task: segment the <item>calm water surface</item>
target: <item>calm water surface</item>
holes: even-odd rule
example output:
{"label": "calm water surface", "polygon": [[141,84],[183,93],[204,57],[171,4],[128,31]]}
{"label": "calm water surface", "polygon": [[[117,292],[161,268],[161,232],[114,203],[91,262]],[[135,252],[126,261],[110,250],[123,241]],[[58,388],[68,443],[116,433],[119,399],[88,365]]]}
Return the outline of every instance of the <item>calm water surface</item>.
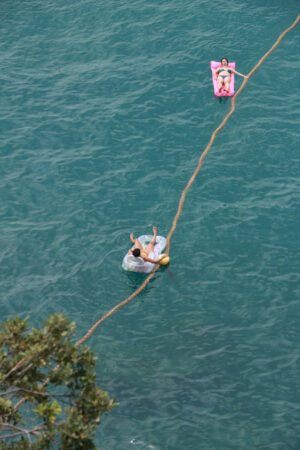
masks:
{"label": "calm water surface", "polygon": [[[31,324],[37,326],[47,315],[58,310],[77,322],[78,338],[99,318],[138,287],[143,276],[121,272],[121,261],[130,244],[129,233],[144,234],[157,224],[159,234],[166,235],[170,229],[180,195],[212,133],[231,106],[214,100],[209,62],[227,56],[246,75],[300,12],[297,0],[219,0],[115,1],[2,0],[0,39],[1,94],[0,115],[1,147],[0,207],[1,221],[1,253],[0,304],[2,321],[17,314],[30,317]],[[299,102],[299,24],[283,41],[251,79],[238,100],[236,112],[216,140],[188,197],[171,245],[171,263],[168,270],[161,270],[141,295],[101,325],[88,343],[98,356],[99,384],[121,403],[119,407],[104,419],[95,439],[98,446],[107,450],[300,449],[299,322],[300,298],[299,253]],[[236,76],[236,88],[243,80]]]}

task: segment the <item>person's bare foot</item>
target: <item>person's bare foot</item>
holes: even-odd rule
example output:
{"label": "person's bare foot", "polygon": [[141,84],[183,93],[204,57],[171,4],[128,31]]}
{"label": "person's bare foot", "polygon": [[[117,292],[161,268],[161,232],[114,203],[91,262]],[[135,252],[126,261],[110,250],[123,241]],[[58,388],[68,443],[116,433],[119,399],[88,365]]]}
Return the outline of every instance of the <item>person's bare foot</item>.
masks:
{"label": "person's bare foot", "polygon": [[[156,242],[157,233],[157,229],[154,225],[153,230],[153,236],[151,240],[150,244],[154,246]],[[152,249],[149,251],[153,251],[153,247]]]}
{"label": "person's bare foot", "polygon": [[130,238],[133,244],[135,242],[133,233],[131,233],[130,236]]}

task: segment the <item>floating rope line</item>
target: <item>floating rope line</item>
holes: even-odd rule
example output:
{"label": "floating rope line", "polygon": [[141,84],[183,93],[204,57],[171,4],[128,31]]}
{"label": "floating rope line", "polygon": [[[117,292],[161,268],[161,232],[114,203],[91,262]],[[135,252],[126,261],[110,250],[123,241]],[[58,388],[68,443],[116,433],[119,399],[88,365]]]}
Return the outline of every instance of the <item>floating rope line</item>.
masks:
{"label": "floating rope line", "polygon": [[[211,136],[210,140],[200,157],[196,168],[189,180],[180,197],[177,212],[173,220],[171,228],[167,236],[167,248],[166,253],[169,255],[171,239],[176,229],[182,210],[186,195],[199,173],[205,158],[211,148],[216,136],[223,128],[235,110],[236,99],[243,90],[249,79],[279,44],[285,35],[295,27],[300,20],[300,14],[299,14],[293,24],[284,31],[269,50],[258,62],[248,74],[248,78],[244,80],[242,84],[234,96],[232,97],[231,108],[219,126],[214,131]],[[95,331],[100,324],[114,313],[141,293],[155,275],[160,265],[156,265],[152,272],[148,276],[136,291],[135,291],[128,297],[109,311],[96,322],[94,324],[82,338],[78,340],[75,344],[77,347],[86,341]],[[16,409],[21,406],[26,399],[24,396],[21,400],[14,405],[15,410]],[[24,363],[25,359],[23,358],[14,369],[20,366]],[[49,378],[42,384],[43,388],[49,381]],[[55,371],[58,367],[57,365],[53,370]]]}
{"label": "floating rope line", "polygon": [[[255,73],[269,55],[274,51],[286,34],[292,30],[297,25],[300,20],[300,13],[294,23],[281,34],[273,45],[251,70],[234,96],[232,97],[231,108],[219,126],[214,131],[211,136],[210,140],[200,157],[196,168],[189,180],[180,197],[177,212],[173,220],[171,228],[167,236],[167,245],[166,252],[169,256],[171,239],[176,229],[183,207],[187,192],[191,187],[196,178],[199,173],[205,158],[212,146],[216,136],[223,128],[235,110],[236,99],[240,94],[242,92],[251,76]],[[100,324],[114,313],[140,294],[155,275],[159,267],[157,264],[153,270],[136,291],[135,291],[128,297],[109,311],[96,322],[82,338],[77,341],[75,345],[78,346],[85,342],[95,331]]]}

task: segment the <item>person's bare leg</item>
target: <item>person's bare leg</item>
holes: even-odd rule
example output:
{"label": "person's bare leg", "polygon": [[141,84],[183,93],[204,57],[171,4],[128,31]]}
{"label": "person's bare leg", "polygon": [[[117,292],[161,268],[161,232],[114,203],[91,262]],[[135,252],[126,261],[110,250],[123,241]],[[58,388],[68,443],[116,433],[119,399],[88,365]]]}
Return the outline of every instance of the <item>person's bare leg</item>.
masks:
{"label": "person's bare leg", "polygon": [[133,243],[135,248],[139,248],[140,250],[144,250],[143,249],[142,245],[138,239],[134,239],[133,233],[131,233],[130,236],[130,238],[132,242]]}
{"label": "person's bare leg", "polygon": [[221,92],[223,83],[223,79],[222,77],[218,77],[217,81],[218,85],[219,93]]}
{"label": "person's bare leg", "polygon": [[225,92],[226,90],[229,94],[230,87],[229,82],[230,84],[230,77],[229,77],[227,78],[226,78],[224,82],[225,86]]}
{"label": "person's bare leg", "polygon": [[154,251],[154,246],[156,242],[157,232],[157,228],[155,227],[153,227],[153,235],[152,239],[148,245],[147,246],[147,250],[149,253]]}

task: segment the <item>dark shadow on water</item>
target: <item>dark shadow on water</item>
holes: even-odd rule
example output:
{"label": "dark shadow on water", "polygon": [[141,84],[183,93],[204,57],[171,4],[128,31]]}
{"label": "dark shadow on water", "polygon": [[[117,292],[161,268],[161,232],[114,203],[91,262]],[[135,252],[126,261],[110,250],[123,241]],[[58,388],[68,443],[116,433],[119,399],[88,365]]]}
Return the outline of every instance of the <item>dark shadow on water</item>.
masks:
{"label": "dark shadow on water", "polygon": [[216,95],[216,100],[217,98],[220,104],[222,103],[226,104],[228,100],[230,97],[226,96],[222,97],[217,97]]}
{"label": "dark shadow on water", "polygon": [[[126,281],[125,282],[129,288],[130,291],[133,292],[137,290],[144,281],[149,274],[140,273],[136,272],[132,272],[123,270],[123,275]],[[147,293],[151,291],[152,287],[152,283],[154,282],[155,278],[155,276],[148,284],[145,288],[141,293],[140,295],[142,296]]]}
{"label": "dark shadow on water", "polygon": [[[189,298],[188,295],[173,273],[171,272],[169,264],[166,266],[161,266],[158,272],[154,278],[152,278],[140,295],[142,296],[150,292],[154,286],[153,285],[158,275],[167,272],[169,277],[176,286],[181,295],[182,295],[187,299]],[[143,282],[149,274],[145,274],[141,273],[126,271],[123,270],[123,274],[126,278],[129,289],[133,292],[138,289]]]}
{"label": "dark shadow on water", "polygon": [[169,276],[172,281],[176,286],[179,292],[187,299],[189,298],[188,295],[173,273],[171,271],[169,268],[169,266],[167,266],[163,268],[164,272],[166,270]]}

